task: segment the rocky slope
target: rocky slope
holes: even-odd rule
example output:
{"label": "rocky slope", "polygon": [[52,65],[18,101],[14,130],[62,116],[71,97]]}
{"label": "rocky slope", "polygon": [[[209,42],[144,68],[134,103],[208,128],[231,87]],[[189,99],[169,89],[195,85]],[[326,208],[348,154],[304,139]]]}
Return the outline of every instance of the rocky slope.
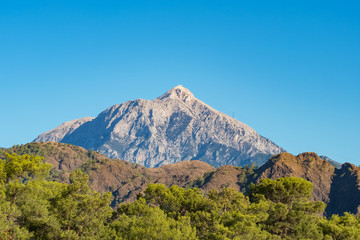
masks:
{"label": "rocky slope", "polygon": [[285,151],[272,142],[256,133],[252,128],[212,108],[194,97],[190,91],[181,85],[170,90],[161,96],[151,101],[140,99],[126,102],[122,104],[112,106],[98,115],[95,119],[75,120],[60,126],[39,136],[33,141],[38,142],[56,141],[76,145],[89,150],[94,150],[114,159],[122,159],[148,167],[154,167],[189,160],[200,160],[206,162],[215,167],[226,165],[242,166],[254,162],[258,165],[263,165],[270,156]]}
{"label": "rocky slope", "polygon": [[51,141],[58,142],[62,140],[65,137],[73,132],[79,127],[85,123],[93,120],[95,118],[89,117],[83,117],[85,118],[78,119],[63,123],[54,129],[44,133],[39,136],[38,137],[35,141],[38,142],[47,142]]}

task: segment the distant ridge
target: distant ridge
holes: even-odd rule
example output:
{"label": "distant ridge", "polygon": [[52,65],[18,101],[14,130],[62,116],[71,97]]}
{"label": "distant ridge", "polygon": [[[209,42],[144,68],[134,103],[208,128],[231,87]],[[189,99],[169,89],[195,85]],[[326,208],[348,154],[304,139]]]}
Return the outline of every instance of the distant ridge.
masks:
{"label": "distant ridge", "polygon": [[336,167],[334,168],[340,169],[342,167],[342,163],[336,162],[338,161],[333,160],[326,156],[322,155],[318,156],[322,159],[327,161],[334,166]]}
{"label": "distant ridge", "polygon": [[226,165],[244,166],[253,162],[259,165],[263,165],[270,156],[285,151],[271,141],[261,136],[247,125],[212,108],[198,99],[187,89],[182,86],[177,86],[152,101],[140,99],[130,101],[112,106],[101,113],[94,119],[88,117],[67,122],[52,130],[42,134],[33,141],[38,142],[54,141],[76,145],[89,150],[95,150],[111,158],[122,159],[148,167],[155,167],[187,160],[200,160],[206,162],[215,167]]}
{"label": "distant ridge", "polygon": [[60,125],[54,129],[44,133],[39,136],[35,141],[38,142],[47,142],[51,141],[58,142],[62,140],[65,137],[73,132],[79,127],[83,124],[94,119],[95,118],[89,117],[85,117],[83,118],[74,120],[66,122]]}

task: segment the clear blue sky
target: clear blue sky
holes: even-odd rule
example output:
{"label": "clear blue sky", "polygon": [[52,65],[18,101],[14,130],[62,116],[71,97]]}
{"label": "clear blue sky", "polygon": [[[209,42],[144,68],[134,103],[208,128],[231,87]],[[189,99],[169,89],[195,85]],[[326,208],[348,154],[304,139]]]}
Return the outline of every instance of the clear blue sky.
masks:
{"label": "clear blue sky", "polygon": [[296,154],[307,151],[314,151],[339,161],[360,164],[360,1],[354,1],[202,1],[198,0],[138,1],[19,1],[0,1],[0,72],[1,90],[0,147],[6,147],[29,142],[40,134],[66,121],[87,116],[95,116],[112,105],[139,98],[153,99],[180,83],[192,91],[196,97],[222,112],[234,116],[291,153]]}

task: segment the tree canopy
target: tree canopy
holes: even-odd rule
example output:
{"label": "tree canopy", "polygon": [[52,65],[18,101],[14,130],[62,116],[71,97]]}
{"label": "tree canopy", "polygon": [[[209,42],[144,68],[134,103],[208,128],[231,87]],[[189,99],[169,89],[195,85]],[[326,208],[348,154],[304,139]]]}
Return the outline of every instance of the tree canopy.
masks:
{"label": "tree canopy", "polygon": [[265,179],[258,184],[251,186],[247,195],[230,188],[224,188],[220,190],[212,190],[206,194],[197,188],[187,189],[176,186],[168,188],[162,184],[151,184],[134,202],[122,203],[115,209],[110,208],[111,193],[100,193],[92,190],[89,186],[89,177],[78,170],[71,173],[69,183],[59,183],[48,178],[51,165],[45,163],[39,156],[7,154],[5,159],[0,160],[0,239],[173,239],[329,239],[360,239],[360,217],[347,213],[343,216],[333,215],[330,219],[323,217],[325,203],[311,201],[312,183],[300,178],[280,178],[275,180]]}

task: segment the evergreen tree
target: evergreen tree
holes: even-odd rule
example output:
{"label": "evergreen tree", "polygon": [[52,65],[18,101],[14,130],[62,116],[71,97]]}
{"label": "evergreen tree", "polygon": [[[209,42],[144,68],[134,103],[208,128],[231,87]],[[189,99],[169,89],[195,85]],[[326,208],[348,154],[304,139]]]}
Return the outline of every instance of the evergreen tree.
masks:
{"label": "evergreen tree", "polygon": [[269,217],[260,223],[263,229],[280,236],[284,239],[321,239],[322,235],[321,231],[317,226],[321,216],[326,206],[322,201],[314,202],[310,200],[313,184],[301,178],[286,177],[274,180],[268,179],[264,179],[257,185],[252,185],[250,189],[250,196],[253,202],[258,203],[264,201],[268,201],[270,205],[268,211]]}
{"label": "evergreen tree", "polygon": [[263,179],[259,184],[250,186],[249,196],[230,188],[224,188],[220,191],[212,190],[207,194],[196,188],[186,189],[176,186],[168,188],[162,184],[151,184],[137,200],[131,203],[121,203],[115,212],[110,206],[112,197],[110,193],[99,193],[89,188],[89,177],[78,170],[70,173],[70,184],[49,181],[48,175],[52,165],[44,163],[43,159],[38,156],[6,154],[5,159],[0,160],[0,240],[15,239],[147,239],[157,240],[164,239],[180,240],[185,239],[324,239],[360,239],[360,217],[347,213],[343,216],[334,215],[329,219],[322,217],[325,207],[324,203],[311,201],[312,183],[300,178],[280,178],[275,180]]}

